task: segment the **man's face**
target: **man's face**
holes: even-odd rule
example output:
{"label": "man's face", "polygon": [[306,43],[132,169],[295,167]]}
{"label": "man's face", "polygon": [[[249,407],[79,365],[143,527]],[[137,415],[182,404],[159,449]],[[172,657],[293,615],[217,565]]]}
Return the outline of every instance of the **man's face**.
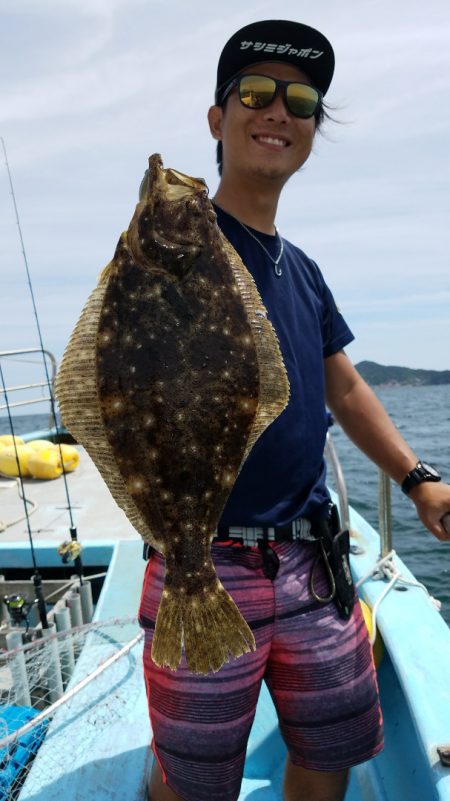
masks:
{"label": "man's face", "polygon": [[[256,110],[244,108],[235,88],[230,94],[224,107],[213,106],[208,114],[212,135],[223,142],[223,177],[242,178],[246,175],[265,179],[283,185],[306,161],[311,151],[315,132],[315,118],[301,119],[294,116],[286,107],[282,96],[279,92],[268,107]],[[254,74],[263,74],[275,78],[311,83],[308,77],[294,66],[271,61],[251,66],[242,72]]]}

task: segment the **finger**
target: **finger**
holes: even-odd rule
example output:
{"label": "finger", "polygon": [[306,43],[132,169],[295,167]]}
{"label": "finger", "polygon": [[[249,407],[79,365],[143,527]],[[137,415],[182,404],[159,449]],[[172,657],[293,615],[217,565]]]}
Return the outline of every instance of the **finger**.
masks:
{"label": "finger", "polygon": [[448,512],[442,517],[440,522],[446,533],[446,534],[450,536],[450,512]]}
{"label": "finger", "polygon": [[429,525],[429,530],[433,533],[435,537],[442,541],[450,541],[450,531],[447,531],[442,522],[442,521]]}

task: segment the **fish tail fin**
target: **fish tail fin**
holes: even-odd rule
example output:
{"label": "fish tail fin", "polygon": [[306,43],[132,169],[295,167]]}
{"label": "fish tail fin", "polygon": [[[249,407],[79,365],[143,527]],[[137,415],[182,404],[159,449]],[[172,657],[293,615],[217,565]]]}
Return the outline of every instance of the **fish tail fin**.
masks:
{"label": "fish tail fin", "polygon": [[214,586],[200,593],[182,596],[176,591],[164,590],[157,617],[152,649],[152,659],[156,664],[176,669],[180,661],[182,638],[188,669],[194,673],[205,674],[210,671],[217,672],[230,657],[235,658],[256,649],[253,633],[239,611],[235,603],[217,579]]}
{"label": "fish tail fin", "polygon": [[162,594],[156,620],[151,653],[152,659],[159,667],[168,667],[175,671],[181,661],[182,647],[182,609],[179,601],[179,597],[178,593],[173,592],[165,587]]}

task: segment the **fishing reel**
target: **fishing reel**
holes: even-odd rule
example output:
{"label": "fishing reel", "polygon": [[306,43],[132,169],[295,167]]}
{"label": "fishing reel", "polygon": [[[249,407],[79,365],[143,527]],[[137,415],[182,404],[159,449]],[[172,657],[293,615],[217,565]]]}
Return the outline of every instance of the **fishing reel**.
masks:
{"label": "fishing reel", "polygon": [[29,627],[29,614],[36,601],[31,602],[22,595],[20,594],[12,594],[7,596],[3,596],[3,601],[7,608],[11,621],[14,626],[21,626],[25,621],[27,630]]}
{"label": "fishing reel", "polygon": [[80,555],[82,550],[82,546],[79,542],[75,540],[65,541],[58,547],[57,552],[61,556],[63,564],[66,564],[70,561],[75,561]]}

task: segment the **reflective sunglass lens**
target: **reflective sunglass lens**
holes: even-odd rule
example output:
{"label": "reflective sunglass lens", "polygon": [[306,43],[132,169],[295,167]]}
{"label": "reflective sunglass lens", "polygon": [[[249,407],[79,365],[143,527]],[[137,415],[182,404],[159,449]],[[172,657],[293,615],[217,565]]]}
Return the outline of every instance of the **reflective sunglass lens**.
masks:
{"label": "reflective sunglass lens", "polygon": [[286,104],[290,112],[296,116],[304,119],[314,116],[320,101],[320,96],[316,89],[303,83],[277,81],[267,76],[253,75],[245,75],[239,81],[239,96],[242,103],[247,107],[253,109],[265,108],[271,104],[276,94],[278,86],[282,86],[285,91]]}
{"label": "reflective sunglass lens", "polygon": [[303,118],[309,118],[315,114],[320,98],[319,94],[314,88],[303,84],[295,83],[290,83],[287,87],[286,95],[288,108],[294,115]]}
{"label": "reflective sunglass lens", "polygon": [[276,81],[270,78],[263,76],[249,76],[242,77],[239,84],[239,95],[242,103],[248,107],[254,109],[263,108],[270,105],[275,95],[276,89]]}

